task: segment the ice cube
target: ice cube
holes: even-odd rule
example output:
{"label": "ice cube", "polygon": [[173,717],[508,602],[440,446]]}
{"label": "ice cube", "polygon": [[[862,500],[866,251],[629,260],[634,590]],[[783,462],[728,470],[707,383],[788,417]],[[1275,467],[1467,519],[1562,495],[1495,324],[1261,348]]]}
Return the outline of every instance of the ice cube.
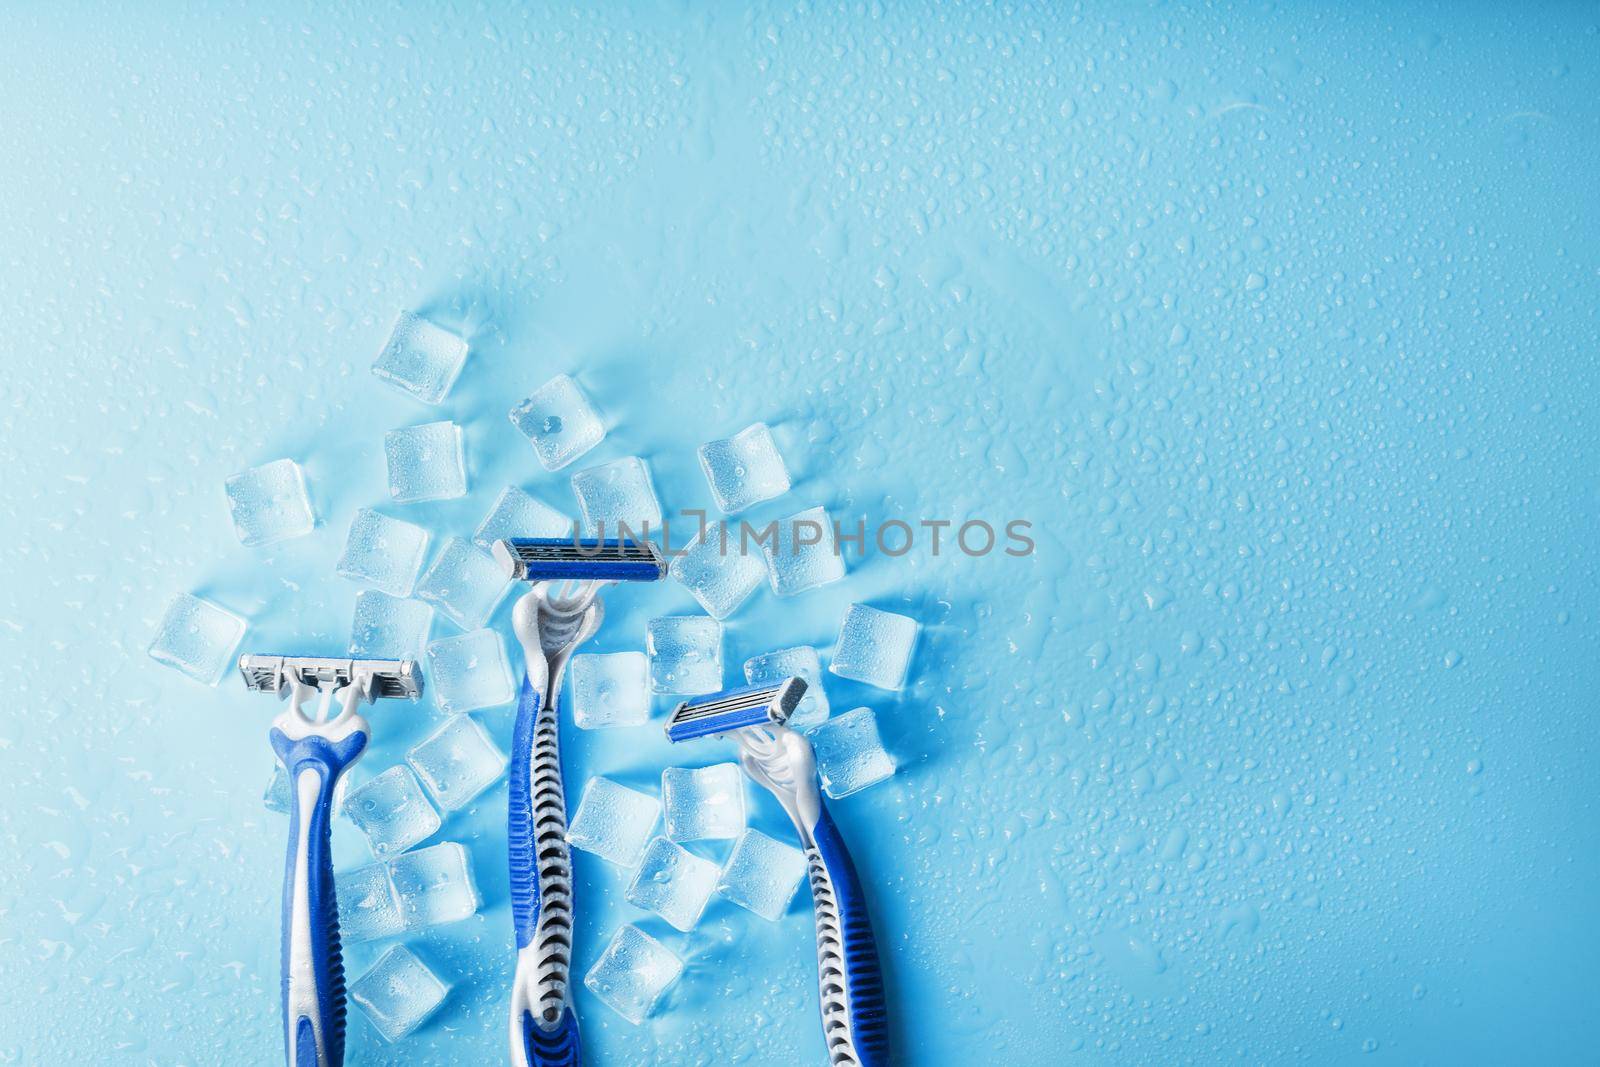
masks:
{"label": "ice cube", "polygon": [[496,631],[484,629],[430,642],[426,650],[429,667],[427,679],[441,709],[447,712],[456,713],[507,703],[515,696],[514,681],[501,636]]}
{"label": "ice cube", "polygon": [[148,652],[153,659],[205,684],[215,686],[226,671],[235,665],[234,655],[244,635],[246,624],[243,619],[211,602],[185,593],[175,597],[168,607]]}
{"label": "ice cube", "polygon": [[906,616],[880,610],[861,604],[853,604],[846,611],[829,667],[831,673],[888,690],[899,690],[903,686],[919,627],[916,621]]}
{"label": "ice cube", "polygon": [[647,629],[647,649],[650,665],[650,686],[654,693],[694,695],[714,692],[722,687],[721,626],[715,619],[703,616],[666,616],[650,620]]}
{"label": "ice cube", "polygon": [[828,718],[829,704],[821,679],[822,668],[817,652],[810,646],[795,646],[758,655],[744,662],[744,672],[748,684],[778,684],[790,677],[800,676],[807,684],[806,693],[789,719],[789,725],[797,729],[805,729],[816,725]]}
{"label": "ice cube", "polygon": [[383,954],[368,970],[349,987],[349,997],[363,1012],[386,1041],[393,1044],[411,1033],[439,1008],[450,990],[408,947],[397,944]]}
{"label": "ice cube", "polygon": [[406,759],[443,811],[456,811],[481,794],[505,772],[508,757],[494,744],[482,726],[465,713],[452,717],[407,753]]}
{"label": "ice cube", "polygon": [[593,448],[605,436],[605,426],[586,394],[571,377],[561,374],[549,380],[510,412],[510,420],[530,441],[542,465],[549,471],[559,470]]}
{"label": "ice cube", "polygon": [[281,459],[245,471],[226,479],[225,488],[236,537],[246,546],[260,546],[310,534],[315,526],[315,518],[301,467],[291,459]]}
{"label": "ice cube", "polygon": [[398,598],[376,590],[363,590],[356,598],[349,651],[355,657],[382,659],[420,659],[430,631],[434,612],[430,606],[415,600]]}
{"label": "ice cube", "polygon": [[404,921],[391,886],[387,864],[378,862],[337,874],[335,880],[341,939],[346,942],[365,942],[397,936],[404,930]]}
{"label": "ice cube", "polygon": [[433,604],[463,630],[472,630],[484,625],[509,589],[511,580],[493,558],[463,538],[450,538],[419,580],[415,595],[420,599]]}
{"label": "ice cube", "polygon": [[840,580],[845,576],[846,570],[835,536],[833,522],[824,508],[816,507],[777,521],[777,539],[763,542],[771,586],[778,596],[790,596]]}
{"label": "ice cube", "polygon": [[696,769],[673,767],[665,768],[662,775],[662,803],[667,837],[676,842],[736,838],[745,829],[746,815],[743,775],[738,764],[729,762]]}
{"label": "ice cube", "polygon": [[629,651],[609,654],[579,654],[572,658],[569,667],[574,724],[581,730],[641,725],[648,721],[650,713],[647,658],[642,652]]}
{"label": "ice cube", "polygon": [[[281,814],[288,814],[291,808],[287,772],[281,763],[274,761],[272,776],[263,794],[262,801],[264,807],[269,811]],[[341,783],[346,779],[340,778]]]}
{"label": "ice cube", "polygon": [[724,523],[710,523],[671,561],[670,574],[688,590],[710,615],[718,619],[728,618],[760,584],[766,572],[761,556],[743,550],[736,531],[727,529]]}
{"label": "ice cube", "polygon": [[603,954],[585,976],[585,985],[608,1006],[635,1025],[642,1023],[651,1012],[664,992],[679,978],[684,966],[679,958],[653,938],[631,925],[624,925],[617,932]]}
{"label": "ice cube", "polygon": [[625,895],[629,902],[643,909],[654,912],[680,931],[690,931],[699,920],[718,881],[719,867],[713,862],[698,856],[663,837],[656,837],[649,844],[636,874]]}
{"label": "ice cube", "polygon": [[484,549],[490,549],[495,541],[513,537],[569,537],[575,524],[572,519],[516,487],[506,487],[474,534],[474,542]]}
{"label": "ice cube", "polygon": [[660,813],[660,805],[656,798],[599,776],[590,778],[585,786],[576,812],[567,830],[567,841],[575,848],[590,852],[624,868],[635,867],[649,841]]}
{"label": "ice cube", "polygon": [[640,538],[660,529],[662,519],[661,508],[647,467],[642,459],[631,456],[576,472],[570,480],[579,501],[586,531],[594,536],[617,537],[625,533]]}
{"label": "ice cube", "polygon": [[449,420],[390,430],[384,437],[390,496],[399,503],[458,498],[467,492],[467,480],[461,428]]}
{"label": "ice cube", "polygon": [[758,422],[730,438],[706,442],[698,451],[702,468],[719,507],[725,514],[735,514],[757,503],[780,496],[789,490],[791,484],[789,474],[768,426]]}
{"label": "ice cube", "polygon": [[889,778],[895,772],[895,764],[882,745],[874,715],[870,709],[862,707],[832,718],[809,732],[823,786],[829,797],[841,798]]}
{"label": "ice cube", "polygon": [[441,827],[441,818],[423,792],[411,770],[403,765],[395,765],[351,791],[342,804],[341,810],[366,836],[372,852],[381,859],[402,852],[430,836]]}
{"label": "ice cube", "polygon": [[459,375],[468,354],[468,344],[463,338],[409,311],[402,311],[397,318],[388,341],[371,368],[375,376],[429,404],[438,404],[446,397]]}
{"label": "ice cube", "polygon": [[430,537],[429,532],[417,525],[387,516],[370,509],[360,509],[352,522],[343,553],[336,564],[337,573],[350,580],[372,586],[395,597],[405,597],[411,594],[418,574],[423,564]]}
{"label": "ice cube", "polygon": [[443,843],[401,854],[389,862],[390,878],[407,927],[413,929],[459,921],[476,913],[480,900],[464,848],[456,842]]}
{"label": "ice cube", "polygon": [[753,829],[744,832],[736,842],[719,878],[717,891],[730,901],[770,921],[781,919],[799,883],[807,871],[807,859],[802,851]]}

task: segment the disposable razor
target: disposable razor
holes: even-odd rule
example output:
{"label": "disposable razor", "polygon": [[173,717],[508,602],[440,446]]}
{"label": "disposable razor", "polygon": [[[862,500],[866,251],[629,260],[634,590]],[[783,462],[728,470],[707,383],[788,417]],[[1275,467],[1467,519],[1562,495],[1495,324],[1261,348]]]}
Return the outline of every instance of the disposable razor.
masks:
{"label": "disposable razor", "polygon": [[729,736],[738,744],[741,764],[748,776],[775,796],[793,821],[806,857],[815,918],[822,1025],[830,1062],[835,1067],[881,1067],[889,1062],[887,1010],[878,955],[863,892],[851,858],[824,805],[819,791],[813,750],[808,740],[785,725],[807,689],[805,680],[794,676],[780,683],[737,688],[679,703],[665,726],[669,741],[678,742],[713,736]]}
{"label": "disposable razor", "polygon": [[[286,1060],[289,1067],[339,1067],[343,1064],[346,1013],[345,987],[331,853],[332,798],[340,776],[361,757],[369,739],[369,724],[356,708],[381,698],[419,699],[424,686],[415,661],[301,658],[266,655],[243,655],[238,664],[248,689],[289,698],[289,707],[275,718],[269,733],[272,748],[285,769],[290,790],[290,826],[283,894],[281,959]],[[304,707],[315,692],[319,698],[312,714]],[[339,714],[329,716],[337,699]]]}
{"label": "disposable razor", "polygon": [[509,774],[508,855],[517,958],[509,1017],[511,1060],[515,1067],[575,1067],[580,1061],[579,1029],[569,990],[573,934],[573,884],[560,760],[558,701],[564,669],[574,650],[598,630],[604,615],[600,592],[613,582],[658,581],[667,574],[667,562],[652,542],[621,539],[513,538],[495,542],[492,553],[511,579],[532,583],[513,609],[513,627],[524,654],[525,674],[519,698]]}

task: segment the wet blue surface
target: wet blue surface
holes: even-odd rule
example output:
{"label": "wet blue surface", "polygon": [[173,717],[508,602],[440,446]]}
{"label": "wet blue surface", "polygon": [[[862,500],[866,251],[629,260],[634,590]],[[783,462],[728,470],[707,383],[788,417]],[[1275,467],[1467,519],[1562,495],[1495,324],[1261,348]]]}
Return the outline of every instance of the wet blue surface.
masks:
{"label": "wet blue surface", "polygon": [[[0,515],[0,643],[9,691],[0,752],[0,1063],[268,1064],[277,1060],[277,904],[284,820],[262,809],[271,703],[229,680],[213,691],[154,664],[144,651],[170,597],[191,590],[249,617],[249,649],[342,650],[357,589],[332,573],[351,519],[362,505],[468,537],[507,483],[575,514],[566,474],[546,475],[505,413],[553,373],[573,373],[607,417],[609,437],[578,465],[644,455],[668,510],[712,505],[694,448],[761,419],[772,424],[796,485],[754,518],[825,505],[840,519],[1031,519],[1036,555],[854,557],[847,582],[785,601],[761,590],[727,625],[726,678],[756,651],[831,640],[851,601],[915,616],[925,626],[907,690],[894,696],[827,676],[834,711],[873,706],[900,773],[834,807],[872,898],[906,1063],[1571,1062],[1592,1059],[1600,948],[1595,557],[1600,17],[1581,5],[1494,12],[1443,5],[1323,12],[1255,6],[1070,9],[794,4],[719,15],[686,3],[597,12],[462,3],[425,17],[356,5],[215,8],[154,19],[138,6],[29,5],[0,32]],[[719,901],[682,936],[622,901],[628,875],[583,854],[578,965],[587,969],[620,921],[638,921],[690,963],[660,1014],[635,1028],[579,990],[587,1048],[595,1063],[821,1063],[809,910],[800,899],[773,925]],[[409,941],[454,990],[435,1018],[394,1047],[354,1014],[351,1063],[500,1063],[511,958],[500,783],[440,832],[467,845],[486,903],[479,916]],[[447,403],[426,409],[368,373],[398,309],[416,308],[471,335],[472,356]],[[234,539],[222,487],[234,472],[287,455],[304,464],[319,522],[312,536],[253,550]],[[472,492],[456,501],[394,507],[385,494],[383,431],[447,417],[465,426]],[[729,750],[675,751],[648,728],[575,737],[569,779],[600,773],[653,789],[663,765],[717,763]],[[685,590],[617,591],[596,650],[641,649],[648,617],[697,610]],[[375,709],[374,775],[438,724],[428,706]],[[783,836],[782,813],[752,793],[753,824]],[[345,868],[365,847],[347,823],[335,847]],[[508,742],[510,706],[475,715]],[[383,946],[352,948],[357,973]]]}

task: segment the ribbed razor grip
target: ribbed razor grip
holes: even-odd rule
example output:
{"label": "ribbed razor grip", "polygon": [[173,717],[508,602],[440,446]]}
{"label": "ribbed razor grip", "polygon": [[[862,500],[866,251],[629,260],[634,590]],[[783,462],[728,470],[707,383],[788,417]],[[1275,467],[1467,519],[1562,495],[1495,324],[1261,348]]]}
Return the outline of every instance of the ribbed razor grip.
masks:
{"label": "ribbed razor grip", "polygon": [[516,985],[521,994],[512,996],[513,1034],[522,1034],[520,1043],[514,1039],[513,1062],[534,1067],[567,1067],[578,1064],[578,1028],[568,1000],[573,908],[570,852],[565,839],[566,820],[560,763],[557,708],[543,705],[543,695],[524,678],[513,736],[509,788],[508,847],[511,899],[518,954]]}
{"label": "ribbed razor grip", "polygon": [[833,1067],[884,1067],[889,1061],[888,1019],[879,959],[862,888],[851,859],[825,807],[811,833],[815,845],[806,849],[815,914],[821,1007],[825,1040]]}

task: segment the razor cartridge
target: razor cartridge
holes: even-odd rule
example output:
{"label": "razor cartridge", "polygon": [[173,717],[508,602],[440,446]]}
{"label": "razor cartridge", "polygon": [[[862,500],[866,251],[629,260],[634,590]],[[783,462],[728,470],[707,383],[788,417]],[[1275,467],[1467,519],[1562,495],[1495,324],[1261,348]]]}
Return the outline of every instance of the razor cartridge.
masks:
{"label": "razor cartridge", "polygon": [[423,681],[415,661],[318,658],[247,654],[240,658],[239,667],[248,688],[253,691],[276,693],[285,697],[294,682],[318,690],[336,690],[357,684],[369,701],[384,698],[405,698],[415,701],[423,694]]}
{"label": "razor cartridge", "polygon": [[611,538],[511,538],[494,542],[492,555],[511,579],[532,582],[560,580],[635,581],[656,581],[666,576],[667,562],[655,544],[649,541]]}
{"label": "razor cartridge", "polygon": [[777,685],[764,684],[728,690],[697,700],[682,701],[671,713],[665,728],[668,741],[678,742],[723,734],[755,726],[784,725],[806,692],[807,684],[801,677],[792,677]]}

